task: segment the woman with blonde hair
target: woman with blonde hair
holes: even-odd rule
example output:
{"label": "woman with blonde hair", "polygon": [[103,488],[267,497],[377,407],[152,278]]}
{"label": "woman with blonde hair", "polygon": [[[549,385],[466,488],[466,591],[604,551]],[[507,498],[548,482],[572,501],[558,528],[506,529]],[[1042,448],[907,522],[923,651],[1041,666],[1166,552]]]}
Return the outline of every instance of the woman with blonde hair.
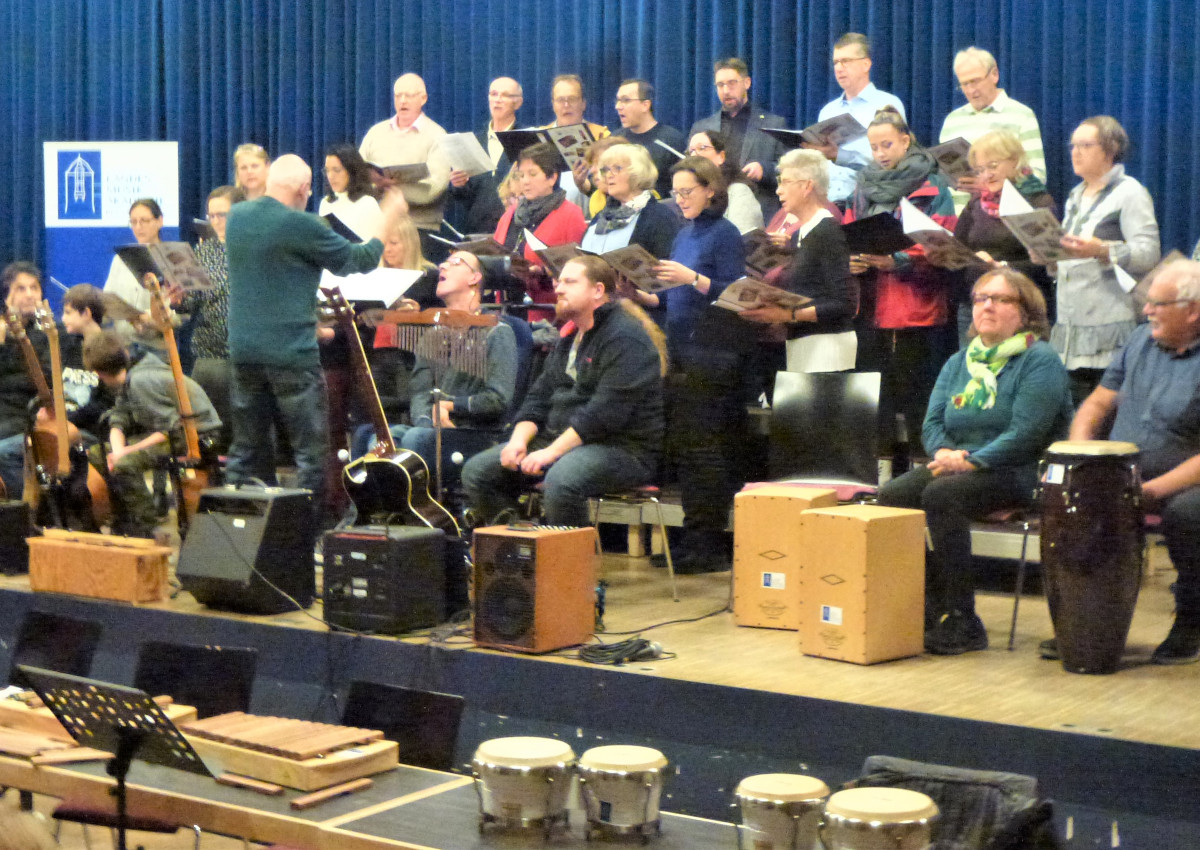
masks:
{"label": "woman with blonde hair", "polygon": [[263,147],[254,143],[244,143],[237,147],[233,156],[235,175],[235,186],[241,189],[247,200],[253,200],[265,194],[267,177],[271,162],[271,158]]}

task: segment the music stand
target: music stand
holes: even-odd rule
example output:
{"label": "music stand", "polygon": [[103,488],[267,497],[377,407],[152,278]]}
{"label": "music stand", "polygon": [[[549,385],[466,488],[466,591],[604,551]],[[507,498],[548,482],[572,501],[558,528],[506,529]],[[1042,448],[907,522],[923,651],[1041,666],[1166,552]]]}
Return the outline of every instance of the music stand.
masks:
{"label": "music stand", "polygon": [[143,761],[206,776],[214,775],[178,729],[148,694],[141,690],[18,664],[18,673],[80,745],[112,753],[116,756],[107,764],[106,770],[116,781],[118,850],[126,850],[127,800],[126,778],[134,756]]}

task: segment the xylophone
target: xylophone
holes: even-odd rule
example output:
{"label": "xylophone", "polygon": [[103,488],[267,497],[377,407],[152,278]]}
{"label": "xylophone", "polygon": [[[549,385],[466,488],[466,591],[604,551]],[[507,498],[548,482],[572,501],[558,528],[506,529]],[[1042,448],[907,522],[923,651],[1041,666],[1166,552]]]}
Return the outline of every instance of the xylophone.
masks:
{"label": "xylophone", "polygon": [[321,789],[395,768],[398,763],[398,743],[384,739],[381,731],[285,718],[251,715],[240,711],[180,724],[180,729],[201,756],[215,758],[228,772],[300,790]]}

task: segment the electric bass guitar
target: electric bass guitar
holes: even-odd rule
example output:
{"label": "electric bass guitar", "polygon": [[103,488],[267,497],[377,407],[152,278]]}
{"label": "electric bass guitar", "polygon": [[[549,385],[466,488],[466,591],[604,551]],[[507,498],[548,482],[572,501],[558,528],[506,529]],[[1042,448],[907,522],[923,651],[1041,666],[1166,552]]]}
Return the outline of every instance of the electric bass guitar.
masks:
{"label": "electric bass guitar", "polygon": [[337,319],[348,340],[356,385],[362,394],[362,401],[370,416],[377,443],[367,454],[348,463],[343,469],[343,485],[357,510],[359,524],[377,523],[381,524],[420,525],[446,530],[450,534],[458,533],[457,523],[447,509],[433,498],[429,489],[430,473],[425,461],[415,452],[397,448],[393,440],[358,330],[353,309],[337,287],[321,288],[326,299],[325,310]]}

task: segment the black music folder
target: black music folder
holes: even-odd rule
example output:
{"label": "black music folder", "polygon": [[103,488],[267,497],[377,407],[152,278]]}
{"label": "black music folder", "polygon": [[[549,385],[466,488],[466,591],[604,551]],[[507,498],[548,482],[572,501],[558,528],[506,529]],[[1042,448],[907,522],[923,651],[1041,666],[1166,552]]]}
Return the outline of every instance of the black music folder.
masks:
{"label": "black music folder", "polygon": [[890,213],[880,213],[841,226],[846,240],[848,250],[852,254],[887,255],[910,249],[914,243],[904,232],[902,222]]}

